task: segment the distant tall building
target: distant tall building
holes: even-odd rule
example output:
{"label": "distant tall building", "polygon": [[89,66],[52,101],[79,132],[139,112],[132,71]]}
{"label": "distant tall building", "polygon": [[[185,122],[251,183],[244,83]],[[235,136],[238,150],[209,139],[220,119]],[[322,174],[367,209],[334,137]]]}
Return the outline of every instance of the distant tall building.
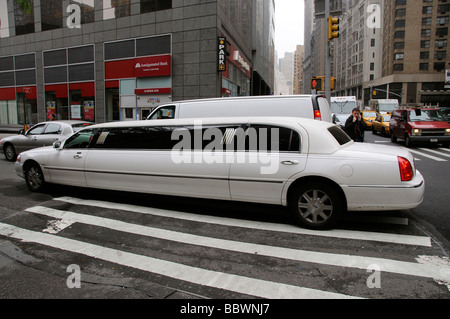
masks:
{"label": "distant tall building", "polygon": [[383,0],[372,0],[370,1],[342,1],[342,8],[343,13],[340,19],[340,37],[334,41],[334,74],[336,78],[336,90],[335,94],[338,96],[356,96],[357,100],[363,101],[363,90],[364,84],[372,83],[376,79],[381,77],[382,67],[382,41],[383,37],[382,30],[381,16],[371,16],[373,13],[369,6],[375,5],[381,15]]}
{"label": "distant tall building", "polygon": [[442,0],[398,0],[396,1],[385,1],[384,7],[383,36],[383,64],[382,77],[365,85],[369,97],[373,97],[369,85],[376,89],[381,89],[377,93],[376,98],[398,98],[402,104],[431,104],[450,105],[450,90],[445,90],[445,72],[450,69],[449,23],[450,3]]}
{"label": "distant tall building", "polygon": [[293,95],[293,85],[294,63],[294,53],[290,52],[286,52],[283,57],[278,60],[278,64],[277,68],[275,72],[276,76],[276,84],[277,82],[275,93],[277,95]]}
{"label": "distant tall building", "polygon": [[303,66],[304,50],[304,46],[302,45],[297,45],[296,50],[294,53],[293,77],[293,94],[303,94]]}

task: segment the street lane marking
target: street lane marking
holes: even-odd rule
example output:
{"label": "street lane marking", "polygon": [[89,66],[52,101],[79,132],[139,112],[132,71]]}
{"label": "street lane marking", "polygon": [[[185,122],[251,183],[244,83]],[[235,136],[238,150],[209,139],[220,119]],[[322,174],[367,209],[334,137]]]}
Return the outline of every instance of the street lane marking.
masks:
{"label": "street lane marking", "polygon": [[431,149],[420,148],[420,150],[427,151],[431,153],[432,153],[442,156],[446,157],[450,157],[450,154],[446,154],[435,150]]}
{"label": "street lane marking", "polygon": [[450,152],[450,149],[448,148],[438,148],[441,150],[448,152]]}
{"label": "street lane marking", "polygon": [[448,160],[444,159],[431,155],[415,150],[409,148],[408,150],[412,153],[426,157],[432,159],[436,161],[446,162]]}
{"label": "street lane marking", "polygon": [[346,239],[371,241],[420,246],[431,247],[431,238],[424,236],[417,236],[393,234],[374,232],[365,232],[359,231],[334,229],[325,231],[316,231],[302,228],[294,225],[271,223],[212,216],[171,211],[126,204],[115,203],[93,200],[87,200],[70,197],[60,197],[53,200],[61,201],[77,205],[92,206],[101,208],[122,210],[145,214],[206,223],[269,231],[273,231],[297,234]]}
{"label": "street lane marking", "polygon": [[109,248],[83,242],[54,235],[41,233],[28,230],[6,224],[0,223],[0,235],[5,236],[26,242],[35,243],[99,259],[137,269],[192,283],[254,296],[273,299],[300,299],[304,298],[311,299],[342,299],[359,298],[348,295],[295,286],[286,284],[224,273],[190,266]]}
{"label": "street lane marking", "polygon": [[58,210],[40,206],[28,208],[26,211],[34,213],[46,215],[55,218],[60,218],[123,232],[177,242],[224,250],[250,254],[254,254],[271,257],[334,266],[367,270],[370,265],[379,265],[381,271],[450,281],[450,267],[428,266],[431,268],[424,267],[422,264],[387,259],[343,254],[326,253],[296,249],[256,244],[214,238],[143,226],[100,217]]}

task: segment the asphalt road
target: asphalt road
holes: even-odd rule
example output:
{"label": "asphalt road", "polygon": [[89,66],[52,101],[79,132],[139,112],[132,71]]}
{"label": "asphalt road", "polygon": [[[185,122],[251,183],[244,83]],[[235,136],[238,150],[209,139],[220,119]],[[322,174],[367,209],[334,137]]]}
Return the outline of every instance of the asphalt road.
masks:
{"label": "asphalt road", "polygon": [[[286,298],[294,300],[304,298],[393,298],[450,299],[449,220],[446,211],[450,205],[448,194],[449,163],[448,150],[434,149],[413,149],[434,158],[415,153],[417,166],[425,177],[427,184],[425,200],[418,208],[408,211],[361,213],[348,214],[335,230],[324,232],[309,231],[296,226],[287,210],[273,206],[136,194],[57,186],[50,187],[45,193],[30,193],[22,180],[13,173],[13,165],[0,157],[0,225],[10,227],[0,238],[0,298],[139,298],[188,300],[199,312],[209,298],[216,300],[267,298]],[[389,139],[368,132],[365,142],[391,144]],[[214,303],[216,314],[224,314],[235,306]],[[167,308],[181,315],[186,303],[181,302]],[[277,304],[267,312],[278,310],[285,304]],[[168,307],[163,303],[154,303],[154,307]],[[288,303],[294,310],[298,305]]]}

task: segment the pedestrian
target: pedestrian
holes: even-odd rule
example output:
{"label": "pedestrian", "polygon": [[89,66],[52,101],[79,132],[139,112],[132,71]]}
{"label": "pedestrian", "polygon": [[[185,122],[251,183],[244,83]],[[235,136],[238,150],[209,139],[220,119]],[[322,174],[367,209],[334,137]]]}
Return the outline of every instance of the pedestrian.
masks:
{"label": "pedestrian", "polygon": [[355,108],[352,111],[352,113],[346,121],[345,126],[345,132],[356,142],[363,142],[364,140],[364,134],[366,127],[366,125],[362,119],[359,109]]}

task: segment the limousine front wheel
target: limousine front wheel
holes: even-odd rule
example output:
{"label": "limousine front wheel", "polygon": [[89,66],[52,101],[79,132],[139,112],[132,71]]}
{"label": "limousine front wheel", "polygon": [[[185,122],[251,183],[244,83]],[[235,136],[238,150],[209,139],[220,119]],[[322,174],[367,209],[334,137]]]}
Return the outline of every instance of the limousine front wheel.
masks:
{"label": "limousine front wheel", "polygon": [[296,220],[303,226],[314,229],[329,229],[335,225],[344,208],[344,204],[338,191],[332,186],[326,183],[320,182],[310,182],[306,184],[298,186],[293,190],[290,202],[291,209],[294,213]]}
{"label": "limousine front wheel", "polygon": [[42,191],[45,185],[45,180],[42,171],[39,166],[38,164],[34,163],[27,165],[24,170],[24,174],[27,186],[30,190],[35,192]]}

